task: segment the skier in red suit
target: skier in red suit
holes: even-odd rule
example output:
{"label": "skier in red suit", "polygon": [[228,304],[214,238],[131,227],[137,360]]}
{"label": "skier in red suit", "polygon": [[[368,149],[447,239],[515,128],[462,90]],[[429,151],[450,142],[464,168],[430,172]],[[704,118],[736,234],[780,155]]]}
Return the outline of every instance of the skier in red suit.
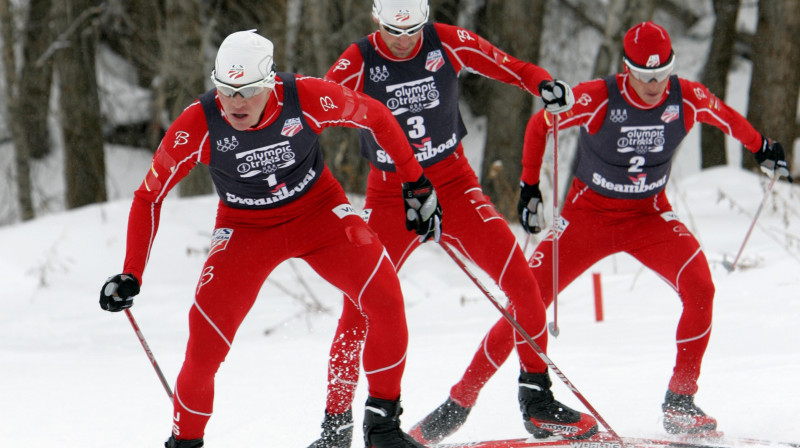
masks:
{"label": "skier in red suit", "polygon": [[[466,70],[518,87],[531,94],[541,96],[550,110],[563,112],[571,106],[571,90],[562,81],[554,81],[543,68],[514,58],[471,31],[450,25],[428,22],[428,0],[374,0],[372,16],[379,29],[349,46],[329,70],[325,78],[375,98],[387,106],[403,128],[417,158],[435,187],[445,212],[440,244],[448,244],[484,270],[509,297],[511,313],[542,348],[547,346],[546,312],[534,278],[508,224],[484,193],[465,156],[461,140],[467,132],[458,108],[458,74]],[[351,447],[353,424],[351,406],[359,374],[358,364],[350,361],[359,357],[361,340],[366,332],[363,317],[346,300],[331,349],[327,401],[321,437],[310,446],[314,448]],[[597,431],[594,417],[570,409],[553,398],[546,364],[520,337],[516,344],[520,359],[519,402],[525,427],[539,438],[556,433],[572,438],[585,438]],[[368,177],[365,211],[369,212],[368,222],[384,244],[398,270],[422,242],[404,230],[401,222],[403,209],[395,199],[401,183],[392,160],[376,144],[369,134],[360,131],[361,152],[373,165]],[[452,425],[464,419],[478,396],[460,396],[457,401],[447,400],[433,413],[408,432],[425,445],[436,443],[453,431]]]}
{"label": "skier in red suit", "polygon": [[438,232],[440,212],[435,193],[391,113],[383,105],[365,95],[321,79],[274,71],[272,42],[252,31],[234,32],[221,43],[211,77],[216,88],[203,93],[171,125],[156,152],[149,172],[134,196],[128,223],[127,250],[122,273],[108,279],[101,290],[100,305],[107,311],[127,310],[138,291],[159,223],[161,204],[166,195],[198,162],[208,166],[220,200],[210,250],[195,291],[195,301],[189,313],[189,336],[185,358],[174,389],[173,431],[166,448],[194,448],[203,446],[204,429],[212,413],[215,374],[231,348],[237,329],[252,306],[264,281],[276,266],[290,257],[302,258],[323,277],[344,293],[348,303],[368,320],[370,330],[364,346],[364,361],[370,393],[365,408],[365,438],[370,447],[422,447],[400,429],[400,384],[406,358],[407,330],[400,285],[394,267],[378,237],[348,202],[345,193],[324,164],[317,135],[328,126],[356,127],[370,134],[396,163],[399,180],[403,182],[403,201],[399,190],[394,196],[398,204],[405,203],[407,227],[426,238]]}
{"label": "skier in red suit", "polygon": [[[672,159],[680,142],[697,122],[709,124],[738,139],[750,151],[767,174],[785,176],[789,173],[782,146],[757,132],[742,116],[715,96],[704,85],[672,75],[675,57],[667,31],[655,23],[644,22],[627,31],[624,40],[624,72],[607,78],[580,83],[574,87],[575,105],[570,111],[560,114],[559,129],[581,126],[575,177],[556,227],[559,233],[558,286],[559,292],[599,260],[615,253],[626,252],[662,277],[679,295],[684,307],[676,332],[677,358],[662,407],[664,428],[671,433],[700,433],[715,430],[717,422],[694,403],[701,363],[711,332],[714,287],[706,258],[698,242],[672,210],[664,189],[669,177]],[[529,233],[535,233],[542,227],[541,196],[538,183],[547,136],[553,132],[553,116],[542,110],[529,120],[524,143],[521,194],[518,206],[522,226]],[[514,346],[512,327],[501,318],[486,336],[483,349],[477,353],[462,379],[451,389],[451,399],[460,400],[465,389],[475,395],[509,355]],[[553,299],[552,232],[539,244],[529,262],[548,307]]]}

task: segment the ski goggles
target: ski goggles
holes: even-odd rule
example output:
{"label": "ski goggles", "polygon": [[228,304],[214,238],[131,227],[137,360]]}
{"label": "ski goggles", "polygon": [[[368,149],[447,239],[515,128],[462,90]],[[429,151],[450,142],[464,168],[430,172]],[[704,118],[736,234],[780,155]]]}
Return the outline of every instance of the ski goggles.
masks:
{"label": "ski goggles", "polygon": [[666,63],[658,67],[649,68],[636,65],[625,56],[623,58],[624,63],[631,75],[638,80],[647,83],[652,81],[661,82],[668,78],[672,73],[674,66],[675,56],[674,51]]}
{"label": "ski goggles", "polygon": [[247,100],[263,92],[268,87],[272,87],[275,82],[275,73],[273,72],[267,78],[251,83],[236,87],[222,82],[217,79],[215,75],[217,71],[213,70],[211,75],[211,79],[216,88],[218,93],[226,97],[234,97],[237,93]]}
{"label": "ski goggles", "polygon": [[408,28],[400,28],[386,23],[381,19],[379,17],[379,23],[387,33],[393,36],[398,37],[405,35],[410,37],[417,34],[422,30],[426,23],[428,19],[428,14],[422,22]]}

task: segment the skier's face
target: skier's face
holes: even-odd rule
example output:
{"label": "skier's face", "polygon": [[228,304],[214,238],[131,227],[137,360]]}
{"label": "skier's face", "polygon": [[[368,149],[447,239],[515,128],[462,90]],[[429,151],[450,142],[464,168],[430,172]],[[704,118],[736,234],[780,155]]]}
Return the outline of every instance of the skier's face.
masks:
{"label": "skier's face", "polygon": [[654,79],[648,82],[644,82],[629,74],[628,78],[631,86],[642,101],[649,105],[654,105],[660,102],[667,87],[669,82],[669,78],[659,81]]}
{"label": "skier's face", "polygon": [[[402,58],[408,57],[414,49],[422,36],[421,30],[422,30],[421,24],[407,27],[384,26],[382,23],[378,22],[381,38],[395,57]],[[399,30],[408,30],[406,33]]]}
{"label": "skier's face", "polygon": [[246,130],[257,125],[260,121],[264,111],[272,89],[264,89],[263,91],[249,98],[245,98],[240,94],[235,94],[232,96],[226,96],[220,93],[218,95],[219,100],[228,121],[234,129],[241,131]]}

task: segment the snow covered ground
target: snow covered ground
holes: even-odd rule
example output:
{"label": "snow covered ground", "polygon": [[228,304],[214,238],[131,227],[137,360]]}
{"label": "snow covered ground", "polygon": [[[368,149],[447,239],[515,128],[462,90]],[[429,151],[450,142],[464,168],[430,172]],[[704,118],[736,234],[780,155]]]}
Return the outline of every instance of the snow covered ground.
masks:
{"label": "snow covered ground", "polygon": [[[123,199],[0,228],[0,269],[3,273],[0,309],[0,442],[9,447],[158,447],[170,433],[171,405],[125,316],[101,311],[96,301],[103,280],[121,269],[129,199]],[[796,277],[800,263],[797,187],[779,184],[760,218],[740,262],[741,269],[729,274],[721,265],[723,256],[734,257],[764,192],[764,178],[728,167],[704,172],[673,183],[670,192],[676,210],[700,239],[711,262],[717,290],[713,335],[705,360],[697,403],[720,421],[720,429],[732,435],[799,441],[800,337],[798,333],[800,277]],[[262,290],[218,376],[215,413],[206,431],[207,446],[304,447],[317,436],[324,406],[327,353],[342,298],[299,260],[281,265]],[[681,304],[672,290],[625,254],[605,259],[559,295],[559,338],[550,340],[550,357],[616,431],[625,435],[661,435],[660,406],[675,356],[674,335]],[[403,384],[403,427],[408,428],[445,399],[450,386],[459,378],[483,334],[500,315],[441,249],[430,243],[413,255],[400,274],[406,298],[410,335],[408,362]],[[186,318],[213,224],[216,199],[210,196],[192,199],[168,198],[142,291],[132,310],[170,384],[180,368],[187,334]],[[516,401],[517,362],[512,357],[486,387],[465,426],[450,439],[455,441],[525,436]],[[595,323],[591,272],[601,272],[606,320]],[[556,398],[581,410],[580,402],[554,377]],[[301,302],[312,301],[312,293],[330,312],[307,314]],[[361,384],[354,408],[358,425],[362,419],[366,386]],[[502,297],[486,276],[481,279]],[[357,425],[355,447],[362,433]],[[522,241],[521,227],[513,229]]]}

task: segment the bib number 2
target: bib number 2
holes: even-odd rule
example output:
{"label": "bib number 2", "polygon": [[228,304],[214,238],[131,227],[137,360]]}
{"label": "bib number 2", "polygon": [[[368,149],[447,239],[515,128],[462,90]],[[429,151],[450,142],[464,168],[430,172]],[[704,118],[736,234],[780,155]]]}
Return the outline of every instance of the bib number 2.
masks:
{"label": "bib number 2", "polygon": [[635,156],[630,159],[630,166],[627,172],[638,173],[642,172],[642,167],[645,163],[645,158],[641,156]]}

